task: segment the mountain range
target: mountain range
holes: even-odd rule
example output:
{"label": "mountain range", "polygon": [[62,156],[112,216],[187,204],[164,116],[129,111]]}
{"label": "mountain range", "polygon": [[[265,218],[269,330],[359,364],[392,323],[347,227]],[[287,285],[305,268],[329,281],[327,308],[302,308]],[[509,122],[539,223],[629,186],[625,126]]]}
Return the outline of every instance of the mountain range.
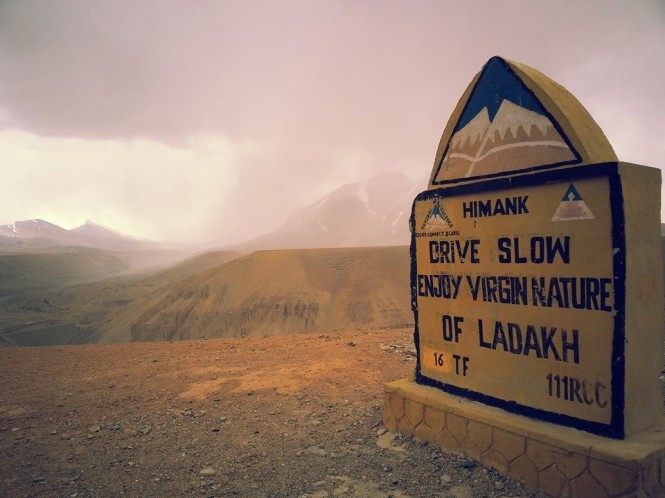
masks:
{"label": "mountain range", "polygon": [[348,184],[338,188],[314,202],[292,213],[284,224],[272,232],[244,244],[244,248],[253,250],[261,249],[359,247],[406,245],[410,242],[409,219],[413,200],[417,194],[427,188],[428,176],[412,181],[405,174],[397,172],[387,172],[365,181]]}
{"label": "mountain range", "polygon": [[58,246],[78,246],[109,250],[130,250],[154,248],[154,243],[140,240],[122,234],[92,221],[73,229],[68,230],[42,219],[33,219],[0,225],[0,250],[9,251],[23,251],[36,250]]}
{"label": "mountain range", "polygon": [[61,285],[21,291],[14,289],[4,296],[0,288],[0,345],[37,345],[164,340],[285,334],[409,326],[414,319],[410,308],[409,253],[407,246],[392,247],[279,250],[256,251],[246,255],[221,251],[206,253],[159,271],[121,275],[99,281],[72,285],[64,280]]}
{"label": "mountain range", "polygon": [[[397,172],[387,172],[362,182],[348,184],[338,188],[291,214],[283,225],[271,232],[242,244],[235,245],[230,249],[246,252],[259,249],[267,249],[384,246],[408,244],[410,239],[408,222],[413,198],[427,186],[428,178],[424,177],[416,181],[410,180],[405,174]],[[79,227],[68,230],[42,219],[34,219],[0,225],[0,251],[11,252],[25,252],[51,250],[59,246],[77,246],[116,251],[160,249],[179,247],[183,245],[165,244],[136,239],[90,221]],[[210,237],[214,240],[214,230]]]}
{"label": "mountain range", "polygon": [[[122,312],[131,319],[131,341],[186,339],[254,335],[269,335],[350,330],[358,328],[397,327],[408,325],[413,321],[409,298],[409,266],[408,247],[308,249],[257,251],[219,266],[178,281]],[[117,329],[106,333],[102,341],[118,340]]]}
{"label": "mountain range", "polygon": [[0,226],[0,346],[160,340],[333,331],[345,329],[404,326],[412,322],[409,284],[408,221],[414,196],[426,186],[427,180],[411,181],[401,173],[387,173],[369,180],[345,185],[292,214],[277,230],[239,246],[195,255],[156,243],[134,239],[92,222],[69,231],[44,220],[28,220]]}

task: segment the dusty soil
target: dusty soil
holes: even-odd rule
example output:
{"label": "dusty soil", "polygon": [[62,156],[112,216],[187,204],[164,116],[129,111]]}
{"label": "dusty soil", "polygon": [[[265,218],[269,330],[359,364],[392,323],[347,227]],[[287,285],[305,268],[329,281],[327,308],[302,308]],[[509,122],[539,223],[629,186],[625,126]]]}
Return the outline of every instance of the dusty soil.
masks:
{"label": "dusty soil", "polygon": [[524,486],[459,455],[447,453],[401,434],[394,438],[382,428],[383,383],[412,375],[415,361],[410,330],[381,330],[364,332],[111,345],[62,346],[0,349],[0,496],[136,496],[147,497],[180,496],[299,497],[470,497],[539,496]]}

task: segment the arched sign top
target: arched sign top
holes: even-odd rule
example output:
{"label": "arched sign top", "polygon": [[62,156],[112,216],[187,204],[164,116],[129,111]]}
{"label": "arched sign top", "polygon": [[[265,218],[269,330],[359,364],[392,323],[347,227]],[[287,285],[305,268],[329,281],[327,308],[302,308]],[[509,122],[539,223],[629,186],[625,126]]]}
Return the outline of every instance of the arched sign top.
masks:
{"label": "arched sign top", "polygon": [[446,184],[571,165],[581,165],[617,161],[617,157],[601,129],[577,99],[563,87],[533,68],[498,57],[492,57],[468,86],[447,124],[440,142],[430,181],[430,188]]}

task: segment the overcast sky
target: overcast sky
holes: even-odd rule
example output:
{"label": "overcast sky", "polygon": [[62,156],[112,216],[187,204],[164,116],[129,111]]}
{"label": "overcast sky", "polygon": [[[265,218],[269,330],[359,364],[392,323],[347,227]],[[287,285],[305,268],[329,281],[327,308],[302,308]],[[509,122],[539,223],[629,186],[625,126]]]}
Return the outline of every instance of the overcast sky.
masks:
{"label": "overcast sky", "polygon": [[39,217],[70,229],[90,218],[131,235],[160,240],[238,242],[281,225],[289,213],[334,188],[389,170],[403,171],[414,180],[429,175],[440,136],[466,85],[492,55],[500,55],[539,69],[574,93],[603,129],[621,160],[665,168],[665,4],[662,0],[384,1],[190,1],[0,0],[0,224]]}

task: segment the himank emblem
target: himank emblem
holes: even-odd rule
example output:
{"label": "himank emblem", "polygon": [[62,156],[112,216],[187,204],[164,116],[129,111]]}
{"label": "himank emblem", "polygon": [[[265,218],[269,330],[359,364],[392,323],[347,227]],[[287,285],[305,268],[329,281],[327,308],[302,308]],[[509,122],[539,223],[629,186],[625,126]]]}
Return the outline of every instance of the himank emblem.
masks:
{"label": "himank emblem", "polygon": [[592,212],[586,204],[574,185],[571,183],[565,193],[557,210],[552,218],[552,221],[560,221],[579,220],[594,219],[594,216]]}
{"label": "himank emblem", "polygon": [[423,222],[420,228],[422,232],[437,232],[450,229],[454,226],[452,222],[441,205],[440,197],[435,197],[433,200],[433,205],[427,213]]}

